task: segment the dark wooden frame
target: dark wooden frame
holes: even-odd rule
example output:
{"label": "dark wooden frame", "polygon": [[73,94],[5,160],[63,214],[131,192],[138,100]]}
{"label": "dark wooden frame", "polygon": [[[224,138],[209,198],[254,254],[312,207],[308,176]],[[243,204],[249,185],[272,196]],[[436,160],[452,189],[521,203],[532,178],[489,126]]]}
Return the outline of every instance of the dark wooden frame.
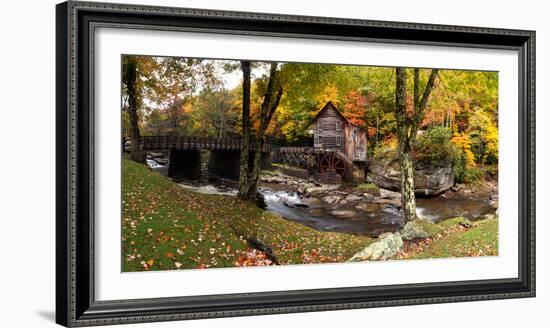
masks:
{"label": "dark wooden frame", "polygon": [[[330,18],[219,11],[71,1],[57,5],[56,106],[57,110],[56,199],[57,216],[56,241],[57,256],[56,263],[56,322],[66,326],[82,326],[157,321],[343,309],[526,297],[535,297],[535,32],[531,31]],[[467,281],[325,289],[154,299],[137,299],[110,301],[98,301],[94,300],[93,179],[93,100],[90,91],[93,86],[93,45],[94,29],[100,26],[141,29],[176,30],[269,36],[398,43],[416,45],[439,45],[516,50],[519,55],[519,196],[519,247],[519,278],[509,279]]]}

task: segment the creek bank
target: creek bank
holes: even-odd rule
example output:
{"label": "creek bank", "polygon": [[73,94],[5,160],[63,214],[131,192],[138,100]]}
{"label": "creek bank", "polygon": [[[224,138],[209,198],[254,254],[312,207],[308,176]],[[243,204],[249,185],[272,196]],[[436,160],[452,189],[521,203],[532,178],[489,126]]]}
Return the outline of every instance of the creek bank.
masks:
{"label": "creek bank", "polygon": [[435,224],[421,219],[408,222],[401,231],[393,233],[385,233],[379,236],[377,240],[351,257],[348,262],[394,259],[425,258],[437,258],[483,256],[493,256],[498,255],[498,218],[492,217],[475,222],[459,217]]}
{"label": "creek bank", "polygon": [[159,174],[153,172],[146,166],[123,158],[122,165],[122,245],[123,259],[122,268],[123,272],[193,269],[224,267],[268,265],[275,264],[271,257],[281,264],[330,263],[343,262],[373,241],[370,237],[331,232],[321,232],[283,218],[279,215],[259,209],[254,204],[223,195],[212,195],[191,191]]}
{"label": "creek bank", "polygon": [[[124,192],[125,204],[133,204],[138,206],[125,206],[125,243],[130,271],[144,269],[137,258],[154,259],[145,269],[193,268],[274,264],[272,258],[282,264],[301,263],[344,262],[373,243],[386,239],[390,251],[378,244],[371,248],[369,259],[391,259],[415,257],[448,257],[440,248],[454,246],[454,240],[461,242],[469,254],[490,255],[496,253],[496,218],[488,219],[477,222],[453,219],[442,221],[436,224],[425,221],[422,226],[430,238],[403,239],[402,224],[393,223],[388,229],[377,234],[378,238],[370,238],[373,229],[365,229],[377,215],[399,216],[399,212],[392,212],[393,207],[376,203],[364,201],[364,199],[391,199],[399,194],[383,190],[365,193],[363,188],[344,186],[336,191],[342,202],[350,195],[363,195],[362,200],[355,202],[352,196],[344,207],[353,208],[357,213],[374,211],[373,216],[366,212],[361,219],[327,218],[327,209],[334,210],[320,199],[289,190],[286,185],[261,183],[261,187],[268,200],[271,196],[276,203],[293,213],[305,213],[303,221],[290,219],[270,212],[280,212],[270,209],[266,212],[247,202],[242,202],[232,197],[202,194],[225,192],[231,193],[233,188],[226,185],[194,185],[195,191],[191,192],[182,187],[129,161],[124,161],[125,187]],[[173,244],[175,250],[160,254],[154,243],[148,243],[152,236],[163,242]],[[461,195],[468,188],[462,188],[448,197],[435,198],[440,203],[453,200],[454,195]],[[198,251],[212,254],[206,263],[196,262]],[[334,231],[349,229],[354,232],[358,225],[370,233],[335,233]],[[146,201],[134,203],[134,190],[142,190]],[[466,242],[487,239],[486,250]],[[288,207],[280,202],[280,197],[287,197],[287,205],[299,202],[308,206]],[[424,251],[412,253],[411,249],[420,245],[432,245]],[[398,233],[404,245],[395,255],[389,256],[399,244]],[[471,196],[480,196],[480,187],[468,191]],[[169,230],[165,226],[176,225],[180,228],[182,223],[189,228]],[[151,211],[150,204],[154,207],[152,213],[145,216],[138,214],[144,210]],[[457,250],[451,249],[456,256],[471,256]],[[486,222],[492,222],[492,230],[483,230]],[[319,211],[317,218],[307,212],[314,209]],[[176,235],[164,236],[164,231],[170,231]],[[144,230],[146,236],[132,234]],[[178,240],[191,240],[183,246]],[[251,246],[262,251],[251,251]],[[137,226],[142,224],[146,226],[136,230]],[[203,228],[190,229],[194,225]],[[306,220],[319,221],[312,224]],[[389,243],[388,235],[394,241]],[[199,244],[209,243],[198,248]],[[179,205],[174,207],[174,201]]]}
{"label": "creek bank", "polygon": [[498,243],[498,218],[492,217],[473,222],[460,218],[451,219],[431,226],[427,225],[429,237],[425,239],[421,239],[405,240],[402,249],[391,259],[414,259],[437,258],[462,257],[491,256],[495,256],[499,254]]}
{"label": "creek bank", "polygon": [[[401,194],[394,191],[378,188],[371,184],[353,185],[336,185],[322,184],[310,179],[305,179],[286,175],[279,171],[264,171],[260,177],[259,194],[264,209],[279,214],[284,218],[321,231],[329,231],[376,237],[385,232],[395,232],[404,227],[400,212],[401,204]],[[417,215],[425,220],[437,222],[462,215],[473,220],[496,214],[494,206],[498,197],[495,184],[479,187],[472,188],[460,185],[456,192],[450,191],[432,198],[417,198]],[[187,189],[202,193],[235,196],[237,191],[235,181],[217,180],[206,186],[187,181],[180,185]]]}

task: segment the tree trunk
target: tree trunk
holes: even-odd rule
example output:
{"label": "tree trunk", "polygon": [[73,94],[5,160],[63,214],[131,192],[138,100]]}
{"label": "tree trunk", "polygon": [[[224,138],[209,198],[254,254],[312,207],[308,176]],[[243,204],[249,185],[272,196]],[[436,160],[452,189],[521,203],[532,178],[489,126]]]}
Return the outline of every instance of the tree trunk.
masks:
{"label": "tree trunk", "polygon": [[237,197],[244,200],[248,199],[248,192],[249,188],[248,179],[249,167],[248,169],[250,145],[250,131],[251,127],[250,118],[250,61],[241,61],[241,69],[243,73],[243,84],[242,82],[243,96],[242,121],[242,128],[243,132],[240,159],[239,191],[238,192]]}
{"label": "tree trunk", "polygon": [[127,63],[126,77],[125,82],[128,94],[128,109],[130,124],[130,138],[131,142],[130,153],[130,159],[137,162],[144,163],[146,158],[140,148],[140,133],[139,128],[138,103],[138,92],[136,84],[137,80],[137,59],[131,58]]}
{"label": "tree trunk", "polygon": [[255,150],[253,162],[253,166],[249,182],[248,199],[253,201],[256,198],[257,188],[261,166],[261,157],[264,140],[263,136],[258,135],[256,139],[255,144]]}
{"label": "tree trunk", "polygon": [[411,152],[403,149],[401,145],[398,149],[399,160],[400,164],[401,178],[401,199],[404,222],[408,222],[416,219],[416,203],[414,191],[414,167]]}
{"label": "tree trunk", "polygon": [[376,138],[375,149],[378,148],[379,136],[379,109],[376,109]]}
{"label": "tree trunk", "polygon": [[260,124],[255,142],[255,154],[250,176],[249,181],[248,199],[254,201],[256,198],[257,188],[261,167],[261,160],[262,150],[265,139],[265,133],[268,127],[272,117],[278,106],[278,105],[283,92],[281,86],[275,95],[275,81],[277,77],[277,63],[272,63],[271,65],[269,78],[260,111]]}
{"label": "tree trunk", "polygon": [[401,201],[404,221],[407,222],[414,220],[416,217],[416,205],[414,191],[414,167],[411,155],[411,122],[407,114],[406,101],[406,93],[407,73],[405,68],[398,67],[396,70],[396,113],[398,148],[398,152],[401,175]]}
{"label": "tree trunk", "polygon": [[423,118],[424,111],[427,106],[428,100],[432,90],[435,88],[435,82],[438,72],[436,69],[432,70],[422,96],[420,93],[420,69],[414,68],[413,100],[414,101],[412,113],[408,113],[406,104],[407,96],[406,86],[407,82],[407,72],[405,68],[396,67],[396,101],[395,114],[397,126],[396,131],[398,142],[398,152],[401,175],[401,196],[403,216],[405,223],[416,219],[416,204],[414,190],[414,163],[412,157],[412,148],[415,141],[419,126]]}
{"label": "tree trunk", "polygon": [[222,103],[221,110],[220,127],[219,139],[221,140],[223,137],[225,118],[225,112]]}

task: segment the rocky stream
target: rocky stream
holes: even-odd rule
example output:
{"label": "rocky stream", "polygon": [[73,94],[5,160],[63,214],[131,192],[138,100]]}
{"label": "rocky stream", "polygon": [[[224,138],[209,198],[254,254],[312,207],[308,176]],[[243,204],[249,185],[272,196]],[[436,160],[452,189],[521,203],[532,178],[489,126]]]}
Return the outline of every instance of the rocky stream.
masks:
{"label": "rocky stream", "polygon": [[[279,214],[284,218],[310,227],[320,231],[342,232],[359,235],[377,236],[383,233],[396,231],[403,226],[400,211],[400,193],[383,189],[367,192],[357,191],[352,187],[319,184],[312,180],[296,178],[279,173],[267,173],[262,175],[259,191],[263,197],[266,209]],[[462,186],[435,196],[417,199],[417,213],[419,217],[435,223],[447,219],[462,216],[471,220],[486,218],[495,215],[498,197],[495,181],[489,181],[474,188]],[[236,195],[235,181],[221,179],[202,186],[191,182],[179,182],[182,187],[198,192],[211,194]]]}

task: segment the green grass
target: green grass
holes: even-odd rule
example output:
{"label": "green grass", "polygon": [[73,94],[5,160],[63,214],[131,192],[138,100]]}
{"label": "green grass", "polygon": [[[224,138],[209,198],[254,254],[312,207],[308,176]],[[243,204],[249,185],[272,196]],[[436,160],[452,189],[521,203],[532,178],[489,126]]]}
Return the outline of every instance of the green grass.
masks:
{"label": "green grass", "polygon": [[[498,219],[495,218],[478,221],[472,228],[466,229],[451,229],[461,222],[462,218],[455,218],[433,226],[437,227],[432,230],[433,236],[446,230],[452,231],[441,238],[436,239],[430,243],[420,252],[410,257],[419,259],[426,258],[468,257],[469,256],[494,256],[498,255]],[[436,232],[437,229],[442,229]]]}
{"label": "green grass", "polygon": [[263,211],[251,203],[227,196],[199,194],[186,190],[143,165],[124,159],[122,168],[123,176],[123,212],[122,217],[123,271],[163,270],[174,269],[220,267],[232,267],[249,248],[245,239],[252,237],[258,238],[273,247],[274,252],[281,264],[315,263],[328,262],[343,262],[361,249],[369,245],[374,239],[363,236],[354,236],[340,233],[322,232],[285,220],[274,214]]}
{"label": "green grass", "polygon": [[[343,262],[376,240],[369,237],[330,232],[321,232],[299,224],[285,220],[273,213],[266,212],[249,202],[245,202],[229,196],[199,194],[185,189],[143,165],[123,159],[123,213],[122,218],[123,272],[220,267],[234,267],[251,248],[246,241],[250,237],[258,239],[271,246],[281,264],[325,263]],[[420,252],[414,252],[403,258],[427,258],[491,255],[498,254],[498,219],[479,220],[473,228],[459,228],[465,218],[456,218],[433,224],[422,220],[423,227],[433,240],[425,245]]]}
{"label": "green grass", "polygon": [[426,220],[419,219],[418,221],[422,227],[423,230],[427,233],[430,238],[432,238],[442,233],[446,230],[463,222],[467,221],[467,219],[460,217],[456,217],[439,222],[435,224],[430,222]]}

